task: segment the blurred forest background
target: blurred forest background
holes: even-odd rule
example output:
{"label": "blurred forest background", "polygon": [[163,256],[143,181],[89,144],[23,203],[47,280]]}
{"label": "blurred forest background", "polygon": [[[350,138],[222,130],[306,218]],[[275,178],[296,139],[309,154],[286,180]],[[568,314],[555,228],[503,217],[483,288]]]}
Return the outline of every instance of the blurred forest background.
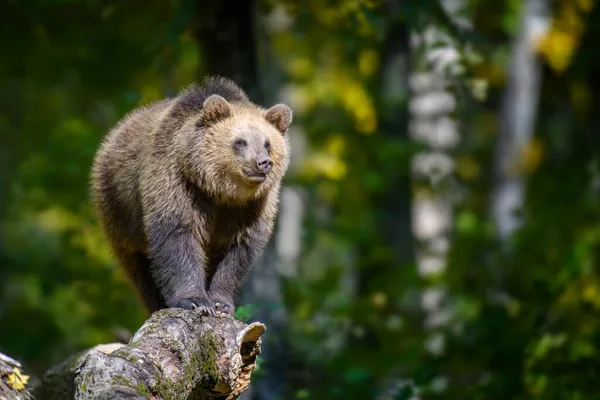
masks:
{"label": "blurred forest background", "polygon": [[259,368],[245,399],[600,399],[599,363],[600,349],[600,74],[600,6],[592,0],[431,0],[427,1],[345,0],[280,0],[119,2],[106,0],[6,0],[1,2],[0,136],[0,351],[23,361],[27,373],[37,376],[75,351],[118,339],[124,330],[134,333],[146,317],[120,269],[116,269],[89,203],[89,174],[92,158],[104,134],[131,109],[171,95],[210,72],[234,78],[259,104],[287,103],[296,111],[291,137],[293,161],[285,182],[277,228],[269,247],[240,296],[238,318],[263,321],[268,327]]}

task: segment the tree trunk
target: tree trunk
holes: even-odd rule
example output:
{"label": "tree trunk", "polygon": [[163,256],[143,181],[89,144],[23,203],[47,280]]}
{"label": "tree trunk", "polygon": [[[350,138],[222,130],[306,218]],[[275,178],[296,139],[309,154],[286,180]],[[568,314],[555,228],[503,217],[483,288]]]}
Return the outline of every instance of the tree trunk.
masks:
{"label": "tree trunk", "polygon": [[[398,141],[406,141],[408,137],[409,116],[406,104],[409,96],[408,79],[410,59],[409,32],[406,24],[392,23],[384,45],[384,49],[382,57],[382,73],[381,87],[383,99],[389,106],[380,122],[384,137],[391,142]],[[385,201],[381,209],[384,223],[382,229],[390,245],[394,250],[394,263],[400,265],[411,263],[414,259],[413,237],[411,230],[411,210],[410,167],[407,158],[405,164],[393,169],[389,178]],[[390,11],[395,12],[394,6],[390,5]]]}
{"label": "tree trunk", "polygon": [[166,309],[154,313],[138,331],[127,345],[117,343],[98,346],[73,356],[46,373],[40,386],[36,388],[34,393],[37,399],[52,400],[75,399],[79,400],[124,398],[131,399],[217,399],[226,400],[235,399],[248,387],[261,345],[261,337],[266,327],[260,323],[245,324],[228,316],[213,317],[203,316],[196,312],[179,309]]}
{"label": "tree trunk", "polygon": [[241,0],[234,3],[221,1],[209,2],[198,2],[195,23],[193,29],[195,37],[202,50],[204,72],[208,74],[217,74],[232,79],[248,93],[249,97],[255,99],[262,99],[258,78],[257,50],[254,24],[255,4],[254,0]]}
{"label": "tree trunk", "polygon": [[[450,88],[462,78],[459,73],[461,66],[460,49],[456,40],[431,23],[419,32],[413,32],[414,44],[413,51],[421,67],[411,75],[411,87],[413,94],[410,106],[412,119],[410,132],[412,139],[425,145],[425,149],[414,157],[412,167],[415,180],[419,182],[416,186],[413,202],[414,234],[418,244],[417,266],[420,274],[425,280],[444,274],[447,263],[447,256],[450,246],[450,233],[453,227],[454,159],[451,153],[460,142],[460,135],[457,122],[452,115],[458,100]],[[426,319],[425,325],[431,338],[439,338],[429,342],[428,350],[437,355],[443,351],[443,338],[435,333],[435,329],[443,327],[450,316],[450,310],[442,306],[447,295],[443,284],[430,284],[422,291],[421,300]],[[440,9],[451,24],[464,27],[469,25],[468,21],[456,15],[456,11],[462,8],[464,0],[444,0],[439,3]]]}
{"label": "tree trunk", "polygon": [[491,202],[491,211],[500,239],[505,240],[522,224],[522,218],[518,213],[523,205],[525,194],[525,182],[519,165],[525,148],[529,145],[533,137],[540,89],[541,69],[535,53],[535,40],[545,33],[549,26],[549,8],[546,0],[527,0],[521,20],[520,31],[514,42],[510,66],[508,71],[507,84],[501,113],[499,135],[495,155],[494,173],[495,179]]}
{"label": "tree trunk", "polygon": [[[394,145],[407,139],[408,121],[406,102],[408,95],[409,45],[409,33],[406,25],[396,18],[398,14],[397,5],[389,0],[384,10],[391,15],[387,33],[381,45],[381,53],[382,63],[380,79],[380,88],[382,95],[378,125],[381,126],[382,136],[381,146]],[[400,160],[396,168],[389,168],[383,172],[386,183],[385,193],[375,200],[375,208],[380,211],[378,226],[380,230],[382,239],[393,253],[393,267],[404,265],[413,261],[414,253],[411,230],[409,160],[405,158]],[[371,296],[373,281],[383,273],[382,269],[390,268],[389,263],[378,263],[360,271],[359,282],[359,296]]]}
{"label": "tree trunk", "polygon": [[[411,98],[408,107],[410,111],[408,129],[411,139],[424,145],[424,149],[413,157],[411,165],[413,190],[406,198],[412,198],[411,213],[408,219],[412,224],[411,244],[416,240],[416,263],[419,275],[425,281],[421,293],[421,310],[424,318],[423,335],[425,350],[433,356],[443,354],[445,338],[438,329],[443,328],[450,314],[443,301],[447,294],[442,281],[428,281],[433,277],[440,278],[446,269],[453,215],[452,208],[454,161],[450,153],[460,140],[456,122],[451,116],[457,100],[448,86],[460,78],[456,76],[460,59],[456,43],[436,25],[430,24],[418,31],[410,31],[411,47],[404,50],[405,57],[412,57],[412,70],[403,72],[410,75]],[[397,398],[400,392],[413,383],[403,372],[404,366],[400,366],[397,373],[387,376],[379,400]],[[464,25],[465,21],[458,21],[451,11],[459,8],[461,0],[446,0],[439,2],[440,9],[452,24]],[[402,129],[397,125],[396,131]]]}
{"label": "tree trunk", "polygon": [[[204,73],[215,74],[231,78],[247,92],[251,100],[260,104],[273,104],[279,101],[276,95],[279,88],[277,68],[272,59],[269,40],[264,29],[264,21],[261,20],[260,30],[256,26],[256,22],[259,18],[256,1],[251,0],[242,0],[235,3],[217,2],[203,4],[197,15],[197,23],[194,29],[194,35],[202,51],[204,63]],[[267,324],[270,330],[269,340],[262,355],[264,378],[256,380],[243,398],[258,400],[277,400],[285,398],[285,374],[287,369],[288,349],[284,341],[287,318],[285,309],[272,307],[282,303],[279,270],[280,260],[277,243],[280,239],[277,229],[262,258],[255,263],[240,296],[241,304],[251,304],[257,306],[257,311],[254,316]],[[280,216],[286,214],[287,206],[287,189],[283,187],[281,195]],[[259,67],[259,50],[263,50],[263,55],[266,65]]]}
{"label": "tree trunk", "polygon": [[[378,229],[381,233],[379,239],[389,252],[391,258],[368,263],[368,268],[360,268],[358,279],[358,298],[365,299],[370,314],[371,302],[374,294],[382,291],[392,296],[386,282],[380,277],[389,276],[394,269],[404,268],[414,261],[414,242],[411,231],[411,221],[410,158],[398,154],[396,166],[382,163],[379,167],[385,184],[385,191],[378,193],[374,199],[374,209],[378,210]],[[386,1],[382,9],[388,16],[386,35],[380,45],[381,63],[381,71],[378,80],[381,96],[378,113],[381,136],[378,148],[399,148],[408,138],[408,118],[407,101],[409,96],[408,85],[408,77],[410,66],[410,38],[407,24],[401,20],[399,3],[392,1]],[[357,346],[369,349],[372,357],[387,350],[379,339],[380,326],[374,326],[366,319],[364,335],[357,339]],[[405,366],[401,366],[402,372],[385,370],[384,374],[377,372],[370,377],[370,384],[377,388],[378,396],[388,392],[388,382],[392,373],[394,381],[403,378]],[[368,254],[372,249],[361,249],[361,254]],[[379,366],[373,366],[374,370]]]}

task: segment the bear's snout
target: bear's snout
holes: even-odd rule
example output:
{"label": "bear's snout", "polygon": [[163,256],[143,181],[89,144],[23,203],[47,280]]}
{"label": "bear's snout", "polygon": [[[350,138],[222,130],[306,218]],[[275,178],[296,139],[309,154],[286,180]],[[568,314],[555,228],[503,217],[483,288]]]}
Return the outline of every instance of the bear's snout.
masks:
{"label": "bear's snout", "polygon": [[257,157],[257,166],[259,170],[266,174],[270,171],[274,163],[270,157],[265,155],[264,155]]}

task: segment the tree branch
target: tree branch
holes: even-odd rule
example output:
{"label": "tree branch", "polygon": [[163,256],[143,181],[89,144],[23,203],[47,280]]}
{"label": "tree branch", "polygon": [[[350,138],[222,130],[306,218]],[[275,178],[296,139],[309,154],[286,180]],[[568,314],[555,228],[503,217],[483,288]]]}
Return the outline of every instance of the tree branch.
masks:
{"label": "tree branch", "polygon": [[203,316],[196,312],[179,309],[166,309],[154,313],[137,332],[127,345],[119,344],[101,345],[74,356],[51,369],[45,375],[42,384],[35,393],[36,397],[50,400],[71,398],[79,400],[124,398],[131,399],[215,399],[228,400],[235,399],[249,386],[251,374],[255,367],[261,344],[260,337],[266,329],[260,322],[247,325],[228,316],[213,317]]}

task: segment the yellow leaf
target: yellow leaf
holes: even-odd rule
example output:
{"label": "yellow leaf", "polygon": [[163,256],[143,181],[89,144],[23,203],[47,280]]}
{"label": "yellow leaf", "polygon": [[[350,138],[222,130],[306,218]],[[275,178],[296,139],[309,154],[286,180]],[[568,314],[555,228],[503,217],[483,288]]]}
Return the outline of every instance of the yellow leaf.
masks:
{"label": "yellow leaf", "polygon": [[20,370],[16,367],[13,369],[13,373],[9,374],[7,380],[8,378],[8,384],[14,389],[19,391],[25,389],[25,387],[30,377],[26,375],[22,375]]}
{"label": "yellow leaf", "polygon": [[348,111],[353,114],[356,121],[356,127],[362,134],[370,134],[374,132],[377,127],[376,112],[371,98],[364,88],[357,82],[345,82],[346,86],[341,93],[341,100]]}
{"label": "yellow leaf", "polygon": [[584,31],[584,17],[581,12],[589,12],[593,5],[593,0],[579,0],[575,1],[569,0],[562,2],[552,22],[552,25],[549,31],[536,45],[537,49],[547,60],[550,66],[557,72],[562,72],[567,68]]}
{"label": "yellow leaf", "polygon": [[159,89],[155,86],[151,85],[147,85],[141,89],[141,97],[138,103],[140,105],[144,105],[161,99],[163,96]]}
{"label": "yellow leaf", "polygon": [[311,61],[308,57],[296,57],[291,60],[287,66],[288,71],[291,76],[300,79],[306,78],[310,76],[314,73],[314,67]]}
{"label": "yellow leaf", "polygon": [[336,197],[338,189],[336,185],[331,182],[323,181],[318,184],[316,190],[319,197],[327,202],[333,202]]}
{"label": "yellow leaf", "polygon": [[555,71],[560,72],[564,71],[568,66],[577,41],[575,35],[568,32],[552,29],[545,37],[538,42],[538,51],[544,55],[550,65]]}
{"label": "yellow leaf", "polygon": [[369,49],[361,51],[359,55],[358,60],[358,68],[362,75],[367,76],[372,76],[377,69],[379,64],[379,59],[378,54],[376,51]]}
{"label": "yellow leaf", "polygon": [[374,293],[371,300],[374,307],[379,308],[384,307],[387,302],[387,297],[385,293],[381,292],[378,292]]}
{"label": "yellow leaf", "polygon": [[309,171],[316,175],[323,175],[329,179],[336,180],[343,178],[346,172],[346,166],[344,162],[336,157],[325,153],[315,153],[307,163]]}
{"label": "yellow leaf", "polygon": [[521,305],[519,301],[515,300],[513,300],[508,303],[507,308],[508,313],[511,317],[515,317],[519,314],[521,309]]}
{"label": "yellow leaf", "polygon": [[309,110],[314,104],[314,100],[313,95],[310,90],[306,86],[302,85],[290,85],[288,91],[289,101],[293,108],[295,113],[303,114]]}
{"label": "yellow leaf", "polygon": [[312,0],[310,6],[314,11],[313,16],[323,25],[327,27],[331,27],[337,24],[344,16],[342,12],[334,7],[327,7],[326,2],[322,1],[318,1]]}
{"label": "yellow leaf", "polygon": [[538,396],[545,391],[547,385],[548,377],[543,375],[535,375],[537,376],[532,376],[528,378],[529,383],[528,390],[532,395]]}
{"label": "yellow leaf", "polygon": [[590,283],[584,288],[583,293],[583,298],[587,301],[591,303],[592,303],[596,300],[599,295],[598,288],[598,286],[593,283]]}
{"label": "yellow leaf", "polygon": [[459,177],[465,180],[470,181],[475,179],[479,176],[480,172],[479,166],[472,157],[464,156],[466,157],[458,157],[456,160],[456,172]]}
{"label": "yellow leaf", "polygon": [[522,149],[520,163],[520,170],[530,173],[534,171],[538,167],[541,162],[543,158],[544,149],[542,144],[540,140],[534,139]]}
{"label": "yellow leaf", "polygon": [[337,156],[339,156],[343,151],[345,146],[345,142],[343,138],[340,134],[333,134],[325,146],[326,151],[330,154]]}
{"label": "yellow leaf", "polygon": [[574,82],[570,87],[570,94],[571,100],[575,107],[579,111],[588,111],[592,99],[589,86],[581,82]]}
{"label": "yellow leaf", "polygon": [[577,0],[578,7],[582,10],[587,12],[591,10],[593,6],[594,1],[592,0]]}
{"label": "yellow leaf", "polygon": [[43,229],[49,232],[56,233],[62,233],[76,226],[80,223],[78,216],[63,208],[58,206],[56,207],[52,207],[40,212],[37,216],[37,224]]}
{"label": "yellow leaf", "polygon": [[500,87],[505,84],[506,76],[506,70],[505,65],[496,60],[503,57],[498,56],[485,60],[481,63],[473,66],[474,78],[487,82],[487,85],[493,87]]}

